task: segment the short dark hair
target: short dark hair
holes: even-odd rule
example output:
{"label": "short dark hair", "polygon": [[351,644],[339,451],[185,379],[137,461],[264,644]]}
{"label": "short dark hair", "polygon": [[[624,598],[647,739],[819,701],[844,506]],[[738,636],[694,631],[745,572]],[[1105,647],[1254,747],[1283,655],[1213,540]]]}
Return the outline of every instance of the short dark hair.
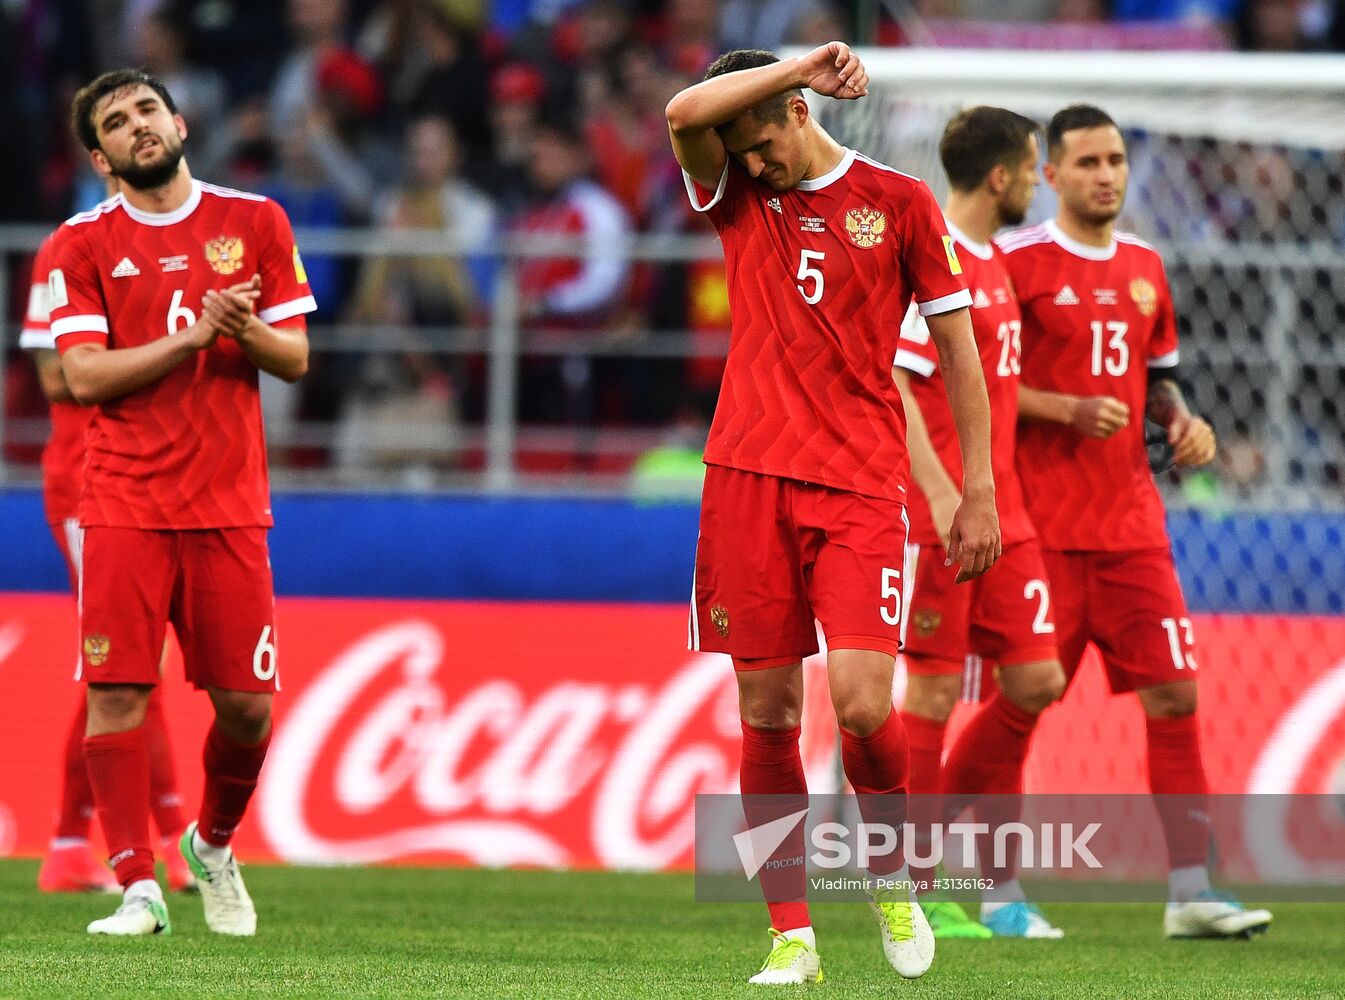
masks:
{"label": "short dark hair", "polygon": [[1053,162],[1058,158],[1063,148],[1063,136],[1067,132],[1076,130],[1110,126],[1117,127],[1115,121],[1105,112],[1096,106],[1085,104],[1076,104],[1065,108],[1055,113],[1048,126],[1047,135],[1048,155]]}
{"label": "short dark hair", "polygon": [[159,79],[140,69],[124,68],[102,74],[77,92],[71,104],[71,125],[75,135],[88,150],[92,151],[100,148],[96,127],[92,119],[93,112],[98,103],[109,95],[125,89],[143,85],[153,90],[162,100],[170,113],[177,114],[178,110],[167,88]]}
{"label": "short dark hair", "polygon": [[[724,74],[771,65],[779,61],[778,57],[766,50],[738,49],[726,53],[717,58],[706,71],[703,79],[708,80]],[[761,101],[749,111],[759,122],[784,126],[788,120],[789,99],[796,95],[802,97],[802,90],[795,90]]]}
{"label": "short dark hair", "polygon": [[1029,138],[1038,131],[1037,122],[1013,111],[991,106],[977,106],[960,112],[949,121],[940,140],[939,151],[943,167],[954,190],[964,192],[978,188],[995,166],[1018,167],[1029,154]]}

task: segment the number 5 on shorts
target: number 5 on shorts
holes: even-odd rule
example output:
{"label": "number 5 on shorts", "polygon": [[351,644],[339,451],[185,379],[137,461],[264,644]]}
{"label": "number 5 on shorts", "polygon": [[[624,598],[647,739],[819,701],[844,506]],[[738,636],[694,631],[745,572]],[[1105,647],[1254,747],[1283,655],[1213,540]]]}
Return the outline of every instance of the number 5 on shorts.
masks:
{"label": "number 5 on shorts", "polygon": [[880,605],[880,614],[884,622],[891,626],[899,626],[902,605],[901,574],[899,570],[888,568],[882,568],[882,600],[894,600],[894,608],[889,608],[886,604]]}
{"label": "number 5 on shorts", "polygon": [[272,680],[276,673],[276,648],[271,639],[272,627],[268,625],[263,628],[253,655],[253,668],[254,674],[259,680],[266,681]]}

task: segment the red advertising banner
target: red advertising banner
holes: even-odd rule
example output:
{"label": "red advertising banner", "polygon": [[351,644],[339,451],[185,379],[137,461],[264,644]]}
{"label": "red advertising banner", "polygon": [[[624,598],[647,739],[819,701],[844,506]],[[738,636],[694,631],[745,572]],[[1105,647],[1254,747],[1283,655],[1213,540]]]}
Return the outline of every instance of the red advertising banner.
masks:
{"label": "red advertising banner", "polygon": [[[280,675],[276,730],[258,794],[237,841],[240,857],[311,863],[439,861],[449,863],[630,868],[686,868],[692,861],[694,795],[736,791],[740,728],[729,660],[685,651],[685,609],[665,606],[283,599],[277,607]],[[1204,749],[1213,792],[1338,792],[1345,762],[1345,619],[1208,616],[1198,619]],[[0,672],[8,696],[0,704],[0,854],[38,855],[51,835],[63,739],[81,691],[74,682],[74,612],[67,597],[0,594]],[[1133,698],[1110,698],[1096,665],[1087,666],[1067,701],[1044,718],[1029,765],[1028,791],[1143,792],[1143,722]],[[180,663],[170,663],[165,689],[183,795],[190,811],[200,798],[200,743],[210,719],[207,699],[182,683]],[[821,656],[809,661],[803,750],[813,792],[837,791],[836,742]]]}

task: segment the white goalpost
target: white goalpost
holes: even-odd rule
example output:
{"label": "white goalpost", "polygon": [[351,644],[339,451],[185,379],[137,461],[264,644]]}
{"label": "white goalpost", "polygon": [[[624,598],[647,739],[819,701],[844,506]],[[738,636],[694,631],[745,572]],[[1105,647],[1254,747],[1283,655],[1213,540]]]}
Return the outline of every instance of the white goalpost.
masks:
{"label": "white goalpost", "polygon": [[[958,109],[978,104],[1005,106],[1045,123],[1056,110],[1073,103],[1095,103],[1114,117],[1127,137],[1131,163],[1130,187],[1121,227],[1156,245],[1164,253],[1182,324],[1183,368],[1191,381],[1195,405],[1214,422],[1225,450],[1213,473],[1165,485],[1172,505],[1202,503],[1222,509],[1345,509],[1345,157],[1345,57],[1212,53],[1023,52],[895,48],[859,50],[871,77],[869,98],[856,102],[811,101],[820,120],[840,141],[927,181],[940,198],[946,190],[936,148],[943,126]],[[1028,222],[1040,221],[1054,212],[1054,196],[1043,184]]]}

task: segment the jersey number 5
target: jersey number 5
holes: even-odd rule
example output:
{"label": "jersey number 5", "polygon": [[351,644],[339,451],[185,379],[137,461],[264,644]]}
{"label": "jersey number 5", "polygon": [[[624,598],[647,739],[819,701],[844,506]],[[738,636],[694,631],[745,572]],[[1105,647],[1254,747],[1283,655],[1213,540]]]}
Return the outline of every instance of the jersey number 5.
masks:
{"label": "jersey number 5", "polygon": [[[824,276],[820,269],[809,266],[812,261],[820,262],[825,259],[825,252],[802,249],[800,258],[798,271],[796,276],[800,283],[796,285],[805,302],[812,305],[820,301],[824,292]],[[810,293],[802,283],[809,280],[813,281],[813,287]]]}

